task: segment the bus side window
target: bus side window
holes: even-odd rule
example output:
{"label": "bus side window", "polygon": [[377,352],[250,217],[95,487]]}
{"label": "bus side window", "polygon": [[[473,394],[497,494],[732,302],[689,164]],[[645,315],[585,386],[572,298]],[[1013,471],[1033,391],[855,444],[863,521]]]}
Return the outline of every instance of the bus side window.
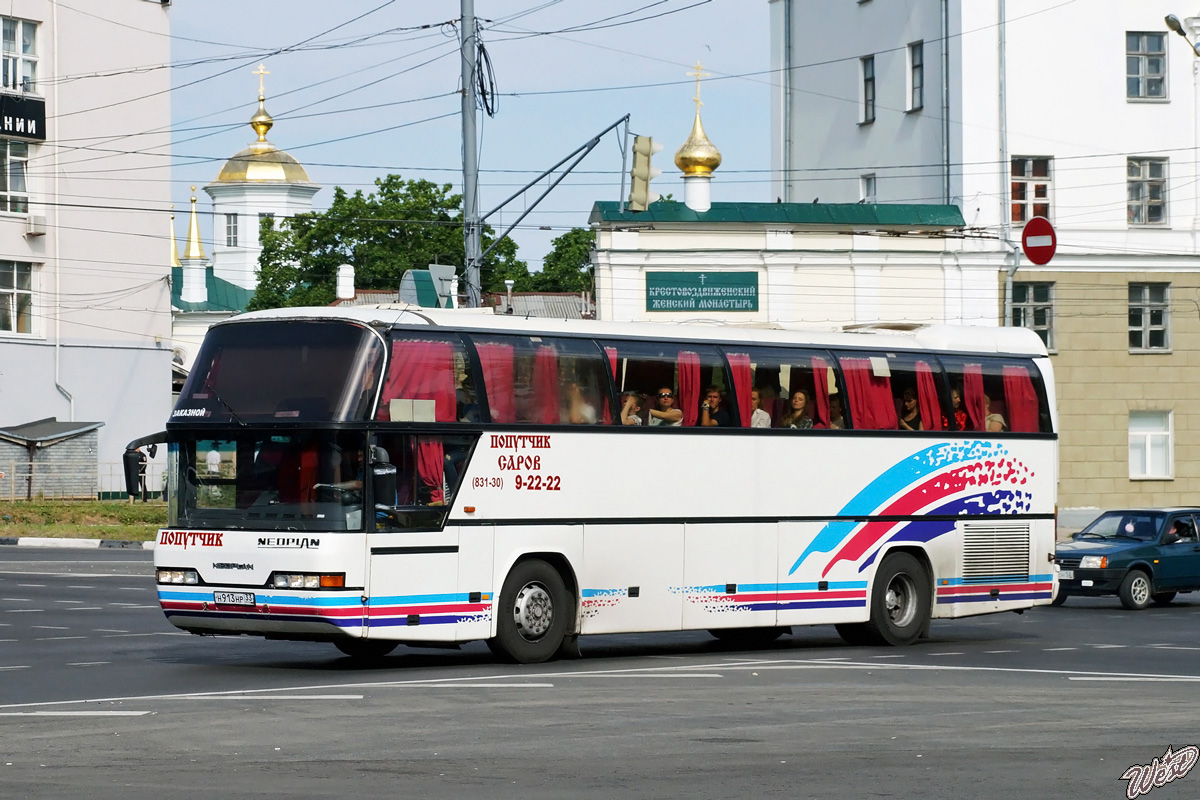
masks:
{"label": "bus side window", "polygon": [[476,334],[472,338],[480,363],[491,422],[507,424],[584,425],[613,421],[609,383],[600,349],[590,340],[562,338]]}
{"label": "bus side window", "polygon": [[[730,421],[736,424],[737,412],[730,390],[731,382],[719,353],[711,346],[667,342],[629,341],[605,341],[601,343],[619,398],[635,392],[641,401],[639,416],[645,422],[642,427],[659,429],[696,426],[707,386],[716,386],[729,405]],[[605,421],[611,424],[622,424],[619,407],[614,419]]]}
{"label": "bus side window", "polygon": [[1044,385],[1040,373],[1032,362],[1013,359],[966,359],[946,357],[944,361],[950,378],[955,429],[993,434],[1006,432],[1029,433],[1049,430],[1049,412],[1046,406]]}

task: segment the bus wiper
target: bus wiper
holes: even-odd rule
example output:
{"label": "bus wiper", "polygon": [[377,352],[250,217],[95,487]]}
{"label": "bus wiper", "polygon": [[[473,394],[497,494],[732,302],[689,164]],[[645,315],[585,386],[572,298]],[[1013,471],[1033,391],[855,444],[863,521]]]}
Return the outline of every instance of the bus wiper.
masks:
{"label": "bus wiper", "polygon": [[220,402],[232,417],[238,425],[244,428],[249,426],[243,421],[230,404],[226,401],[214,390],[209,389],[209,394]]}

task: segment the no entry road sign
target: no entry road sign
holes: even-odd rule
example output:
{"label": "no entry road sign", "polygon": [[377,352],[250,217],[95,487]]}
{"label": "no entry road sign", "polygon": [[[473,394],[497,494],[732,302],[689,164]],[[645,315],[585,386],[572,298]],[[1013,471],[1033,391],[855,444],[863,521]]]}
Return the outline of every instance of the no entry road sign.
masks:
{"label": "no entry road sign", "polygon": [[1054,228],[1046,218],[1038,216],[1027,221],[1022,234],[1022,249],[1029,261],[1036,265],[1043,265],[1049,262],[1055,253],[1057,243]]}

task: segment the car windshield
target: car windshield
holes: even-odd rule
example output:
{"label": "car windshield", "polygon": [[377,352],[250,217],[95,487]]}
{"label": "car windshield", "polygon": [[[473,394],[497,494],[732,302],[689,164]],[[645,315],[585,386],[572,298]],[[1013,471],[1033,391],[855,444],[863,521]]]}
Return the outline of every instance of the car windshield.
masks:
{"label": "car windshield", "polygon": [[1078,536],[1085,538],[1117,538],[1150,541],[1157,537],[1165,514],[1161,512],[1143,512],[1116,511],[1104,513],[1082,530]]}

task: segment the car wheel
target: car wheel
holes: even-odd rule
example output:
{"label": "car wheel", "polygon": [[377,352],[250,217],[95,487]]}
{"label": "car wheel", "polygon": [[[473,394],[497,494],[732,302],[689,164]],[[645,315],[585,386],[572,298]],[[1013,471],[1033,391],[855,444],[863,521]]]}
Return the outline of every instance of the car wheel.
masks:
{"label": "car wheel", "polygon": [[1170,604],[1175,597],[1177,593],[1173,591],[1168,592],[1162,592],[1154,593],[1151,597],[1152,602],[1156,605],[1163,606]]}
{"label": "car wheel", "polygon": [[505,582],[497,609],[498,614],[497,635],[494,642],[489,642],[490,649],[509,660],[524,664],[539,663],[552,658],[563,643],[568,631],[573,628],[575,599],[556,569],[544,561],[532,559],[515,565]]}
{"label": "car wheel", "polygon": [[880,643],[867,623],[841,623],[834,626],[839,635],[849,646],[861,646],[874,645]]}
{"label": "car wheel", "polygon": [[1051,603],[1051,606],[1056,607],[1063,605],[1066,601],[1068,597],[1067,593],[1060,587],[1059,591],[1054,596]]}
{"label": "car wheel", "polygon": [[1143,610],[1150,604],[1153,591],[1150,576],[1141,570],[1131,570],[1124,578],[1119,589],[1119,596],[1123,605],[1130,610]]}

